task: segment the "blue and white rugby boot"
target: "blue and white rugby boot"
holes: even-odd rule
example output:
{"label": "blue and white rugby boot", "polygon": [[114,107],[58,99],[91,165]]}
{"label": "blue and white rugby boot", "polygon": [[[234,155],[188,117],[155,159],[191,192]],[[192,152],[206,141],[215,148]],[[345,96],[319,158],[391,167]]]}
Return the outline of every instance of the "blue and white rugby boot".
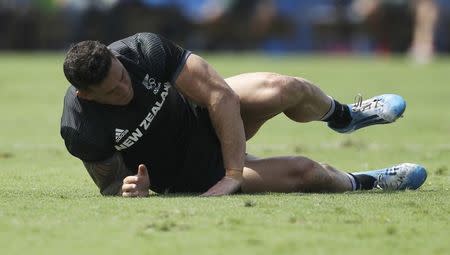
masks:
{"label": "blue and white rugby boot", "polygon": [[348,104],[352,120],[349,125],[343,128],[338,128],[332,127],[328,124],[329,127],[339,133],[350,133],[358,129],[372,125],[381,124],[387,124],[396,121],[404,113],[406,106],[406,102],[401,96],[393,94],[383,94],[363,101],[361,95],[356,96],[354,104]]}
{"label": "blue and white rugby boot", "polygon": [[417,164],[407,163],[404,163],[387,168],[369,171],[352,173],[354,175],[368,175],[376,179],[374,184],[374,188],[378,188],[389,191],[410,189],[414,190],[420,187],[425,181],[427,177],[426,169],[422,166]]}

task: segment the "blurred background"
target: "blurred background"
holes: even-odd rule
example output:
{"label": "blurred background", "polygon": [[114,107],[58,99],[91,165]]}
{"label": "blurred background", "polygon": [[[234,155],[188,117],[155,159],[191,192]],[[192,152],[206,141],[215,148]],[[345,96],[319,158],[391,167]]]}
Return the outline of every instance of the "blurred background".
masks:
{"label": "blurred background", "polygon": [[186,48],[196,50],[224,50],[228,51],[255,50],[278,54],[293,52],[315,52],[381,54],[408,53],[419,63],[428,63],[435,53],[450,53],[450,0],[244,0],[95,0],[0,0],[0,50],[55,50],[66,49],[71,43],[87,39],[99,40],[107,44],[137,32],[153,32],[158,33],[176,42]]}

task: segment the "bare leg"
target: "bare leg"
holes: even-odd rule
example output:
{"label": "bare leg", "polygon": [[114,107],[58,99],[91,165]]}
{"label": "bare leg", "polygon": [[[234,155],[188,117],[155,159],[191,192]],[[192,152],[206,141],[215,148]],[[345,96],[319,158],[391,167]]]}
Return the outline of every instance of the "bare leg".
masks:
{"label": "bare leg", "polygon": [[266,121],[282,112],[291,119],[298,122],[307,122],[321,119],[327,113],[330,108],[332,100],[319,88],[308,81],[302,78],[286,76],[272,73],[248,73],[228,78],[226,81],[233,90],[239,95],[241,103],[241,114],[244,124],[247,139],[250,139]]}
{"label": "bare leg", "polygon": [[244,179],[242,186],[242,191],[246,193],[271,192],[341,192],[352,190],[352,184],[347,174],[335,169],[330,166],[318,163],[310,159],[303,157],[280,157],[261,159],[257,159],[251,156],[246,158],[246,161],[243,175]]}
{"label": "bare leg", "polygon": [[[316,86],[304,79],[271,73],[248,73],[226,79],[227,84],[240,96],[241,112],[247,139],[251,138],[266,121],[282,112],[291,119],[298,122],[307,122],[321,119],[329,110],[332,100]],[[244,179],[242,190],[247,193],[264,192],[340,192],[352,190],[350,179],[346,174],[327,165],[323,165],[304,157],[281,157],[262,159],[247,156],[243,175]]]}

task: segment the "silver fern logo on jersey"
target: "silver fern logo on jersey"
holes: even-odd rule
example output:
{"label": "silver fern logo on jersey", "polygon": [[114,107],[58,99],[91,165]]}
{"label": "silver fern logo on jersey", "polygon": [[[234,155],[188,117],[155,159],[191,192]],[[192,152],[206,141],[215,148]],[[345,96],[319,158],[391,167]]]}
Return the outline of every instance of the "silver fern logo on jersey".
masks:
{"label": "silver fern logo on jersey", "polygon": [[155,82],[157,81],[153,78],[150,78],[148,74],[147,73],[142,82],[143,86],[149,90],[153,90],[151,91],[156,95],[159,91],[161,87],[161,82]]}

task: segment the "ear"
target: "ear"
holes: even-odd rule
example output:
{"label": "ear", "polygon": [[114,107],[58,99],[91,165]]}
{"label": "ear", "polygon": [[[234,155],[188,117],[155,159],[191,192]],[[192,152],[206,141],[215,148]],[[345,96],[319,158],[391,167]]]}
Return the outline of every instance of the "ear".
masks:
{"label": "ear", "polygon": [[83,90],[77,90],[76,93],[77,96],[85,100],[93,100],[93,98],[91,94],[87,91]]}

